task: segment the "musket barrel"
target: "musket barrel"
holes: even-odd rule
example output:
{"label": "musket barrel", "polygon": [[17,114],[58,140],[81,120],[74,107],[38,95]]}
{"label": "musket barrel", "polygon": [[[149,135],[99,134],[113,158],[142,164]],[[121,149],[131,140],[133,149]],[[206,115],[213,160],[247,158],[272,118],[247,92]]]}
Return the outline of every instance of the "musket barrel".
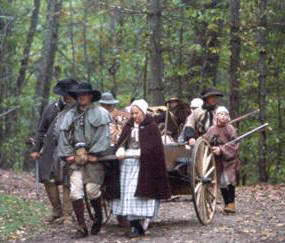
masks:
{"label": "musket barrel", "polygon": [[250,131],[245,133],[245,134],[242,135],[227,143],[227,144],[231,144],[235,143],[239,141],[243,138],[250,135],[255,132],[264,128],[270,124],[268,123],[264,123],[266,124],[261,125],[258,127]]}

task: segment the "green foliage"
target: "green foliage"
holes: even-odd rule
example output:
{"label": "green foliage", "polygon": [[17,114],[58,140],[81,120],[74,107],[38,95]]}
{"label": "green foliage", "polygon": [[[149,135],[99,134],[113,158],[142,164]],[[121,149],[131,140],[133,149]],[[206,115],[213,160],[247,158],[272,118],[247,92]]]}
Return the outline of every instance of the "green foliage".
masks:
{"label": "green foliage", "polygon": [[[149,60],[150,44],[152,35],[149,24],[150,8],[149,1],[141,0],[120,1],[122,0],[86,1],[73,0],[71,9],[70,1],[64,0],[60,16],[60,27],[57,53],[54,65],[60,70],[59,75],[53,77],[52,86],[61,78],[72,77],[74,72],[78,81],[87,81],[87,72],[90,71],[92,86],[103,91],[117,91],[116,93],[120,108],[128,104],[131,97],[149,96],[150,67]],[[228,105],[230,89],[229,79],[230,59],[232,54],[230,0],[221,1],[211,8],[212,0],[194,1],[171,0],[163,2],[161,43],[162,47],[164,96],[180,95],[184,100],[198,95],[202,88],[206,86],[214,85],[226,94],[221,103]],[[1,42],[5,55],[1,60],[1,73],[8,74],[0,80],[4,87],[1,102],[1,113],[16,105],[20,105],[19,111],[1,119],[1,127],[4,132],[1,138],[1,156],[5,156],[11,167],[18,168],[24,163],[26,138],[34,132],[40,117],[37,108],[42,100],[34,100],[36,82],[39,74],[39,64],[46,21],[45,17],[47,2],[42,0],[37,29],[30,56],[23,92],[19,97],[15,97],[14,93],[27,32],[33,7],[33,0],[18,1],[1,1],[1,13],[8,15],[7,19],[12,19],[11,32],[0,32]],[[267,97],[266,117],[272,127],[272,131],[268,133],[267,142],[268,159],[267,170],[271,181],[281,180],[285,176],[283,134],[284,126],[283,122],[284,112],[284,84],[285,70],[284,57],[285,51],[283,47],[284,33],[283,21],[285,8],[282,1],[274,0],[268,2],[266,14],[268,21],[266,77]],[[240,5],[240,31],[238,35],[241,41],[240,64],[237,74],[239,84],[240,100],[239,114],[243,114],[258,108],[259,76],[258,64],[260,51],[257,35],[259,28],[259,0],[241,0]],[[258,134],[244,140],[241,145],[241,160],[245,162],[243,170],[250,184],[258,181]],[[258,125],[256,121],[245,122],[240,122],[239,133],[245,132]],[[120,65],[115,75],[110,75],[109,68],[118,60]],[[217,63],[211,63],[211,57],[218,57]],[[50,102],[58,98],[51,92]],[[203,71],[210,69],[203,77]],[[177,83],[181,83],[180,92]],[[73,44],[71,39],[73,34]]]}
{"label": "green foliage", "polygon": [[0,212],[0,234],[4,239],[4,237],[8,239],[11,235],[11,233],[15,232],[19,230],[24,230],[28,227],[36,227],[39,225],[48,209],[43,203],[28,201],[22,198],[10,195],[0,194],[0,205],[1,203]]}

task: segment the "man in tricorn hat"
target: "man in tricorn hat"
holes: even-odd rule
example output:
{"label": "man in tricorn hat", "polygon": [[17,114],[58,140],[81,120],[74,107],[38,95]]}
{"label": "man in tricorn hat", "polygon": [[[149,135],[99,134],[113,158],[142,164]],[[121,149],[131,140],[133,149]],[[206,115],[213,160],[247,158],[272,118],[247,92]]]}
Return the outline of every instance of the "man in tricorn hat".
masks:
{"label": "man in tricorn hat", "polygon": [[111,140],[111,144],[112,146],[116,144],[121,133],[123,127],[126,122],[130,117],[130,114],[121,110],[117,109],[116,106],[119,102],[118,100],[114,99],[114,98],[111,92],[105,92],[101,94],[103,95],[99,101],[99,102],[103,108],[104,107],[110,114],[112,118],[112,120],[109,126],[110,130]]}
{"label": "man in tricorn hat", "polygon": [[[64,167],[56,153],[56,149],[58,137],[56,131],[60,123],[61,118],[65,112],[75,104],[75,100],[70,96],[69,97],[68,92],[73,86],[77,85],[77,81],[70,79],[63,80],[59,80],[53,90],[56,95],[60,96],[59,100],[46,106],[44,110],[35,136],[33,140],[33,147],[30,155],[34,160],[38,160],[40,181],[44,184],[47,195],[52,206],[52,214],[47,219],[48,224],[53,222],[66,224],[71,223],[72,208],[69,196],[69,187],[65,180],[66,172]],[[62,201],[60,198],[59,185],[63,185],[63,196]]]}
{"label": "man in tricorn hat", "polygon": [[111,118],[107,110],[98,105],[92,103],[100,100],[101,96],[100,92],[92,89],[92,85],[84,82],[68,92],[70,95],[77,100],[77,105],[70,110],[65,116],[62,122],[60,129],[59,143],[58,148],[60,157],[68,163],[70,172],[70,195],[73,205],[74,210],[79,226],[74,238],[88,237],[88,231],[84,217],[84,203],[83,199],[87,197],[95,212],[93,224],[91,228],[91,234],[95,235],[99,233],[102,223],[101,192],[101,186],[104,180],[104,169],[102,164],[98,162],[99,158],[105,155],[110,147],[110,138],[109,125]]}
{"label": "man in tricorn hat", "polygon": [[191,145],[195,143],[196,139],[197,138],[205,133],[209,127],[213,125],[214,121],[214,112],[219,102],[218,97],[220,97],[224,95],[218,91],[213,87],[211,87],[206,89],[201,92],[201,98],[203,99],[204,103],[202,107],[203,108],[198,108],[196,109],[187,117],[183,130],[184,141],[189,143]]}

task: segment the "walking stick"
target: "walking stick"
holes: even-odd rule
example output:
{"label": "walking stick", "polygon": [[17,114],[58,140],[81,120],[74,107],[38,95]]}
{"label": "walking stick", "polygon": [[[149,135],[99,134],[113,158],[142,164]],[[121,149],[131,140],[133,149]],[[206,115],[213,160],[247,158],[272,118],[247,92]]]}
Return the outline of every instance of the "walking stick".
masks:
{"label": "walking stick", "polygon": [[39,161],[37,158],[35,161],[35,174],[36,180],[35,184],[36,192],[36,197],[39,198]]}
{"label": "walking stick", "polygon": [[164,139],[164,143],[166,144],[166,140],[167,132],[168,127],[167,126],[169,118],[169,101],[166,106],[167,106],[166,113],[165,126],[164,131],[165,129],[165,134],[163,135],[165,135]]}

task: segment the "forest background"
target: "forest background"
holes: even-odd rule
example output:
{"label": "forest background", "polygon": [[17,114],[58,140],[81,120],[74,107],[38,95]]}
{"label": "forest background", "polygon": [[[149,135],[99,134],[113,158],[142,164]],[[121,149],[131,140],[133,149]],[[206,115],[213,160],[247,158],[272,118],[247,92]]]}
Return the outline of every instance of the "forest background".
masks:
{"label": "forest background", "polygon": [[107,0],[103,1],[81,0],[0,0],[0,132],[0,167],[5,169],[22,170],[28,171],[33,170],[33,163],[29,157],[29,148],[26,144],[26,139],[34,134],[44,106],[58,98],[53,94],[52,88],[59,79],[74,78],[79,81],[89,82],[99,91],[111,91],[120,102],[119,107],[127,105],[131,97],[144,98],[152,105],[163,105],[165,100],[172,96],[177,96],[188,102],[199,95],[204,88],[214,86],[225,94],[220,103],[229,108],[232,119],[260,108],[258,116],[254,119],[246,119],[235,124],[240,135],[268,121],[271,129],[262,131],[242,140],[240,150],[240,159],[242,163],[241,180],[242,184],[252,184],[260,182],[280,183],[284,181],[285,175],[284,120],[284,74],[285,0]]}

